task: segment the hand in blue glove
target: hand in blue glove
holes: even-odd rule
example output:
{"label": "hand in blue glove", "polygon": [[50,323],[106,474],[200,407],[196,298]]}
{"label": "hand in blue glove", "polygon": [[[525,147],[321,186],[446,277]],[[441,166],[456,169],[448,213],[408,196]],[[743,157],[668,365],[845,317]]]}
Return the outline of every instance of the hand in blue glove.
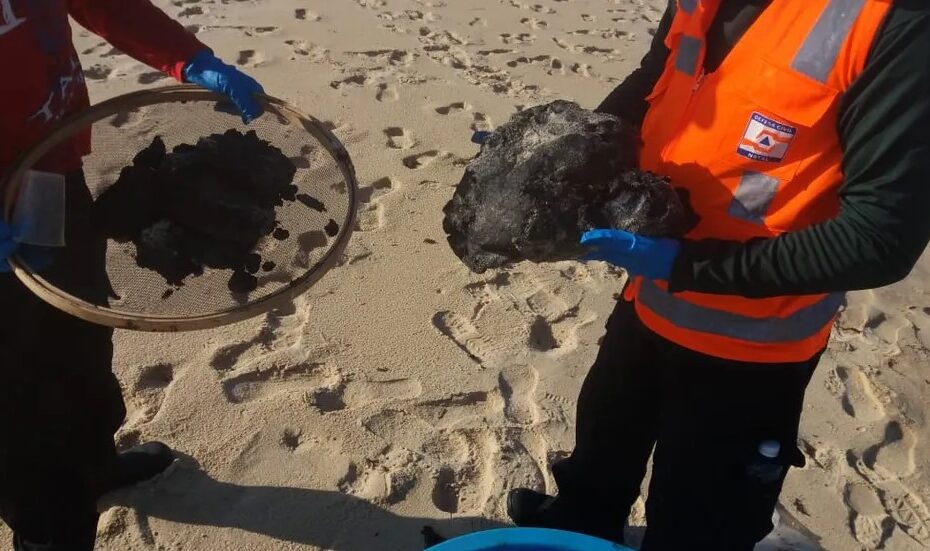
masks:
{"label": "hand in blue glove", "polygon": [[40,272],[51,266],[53,259],[53,248],[22,244],[15,240],[15,230],[0,219],[0,273],[10,273],[11,267],[8,260],[15,252],[21,262],[28,266],[31,271]]}
{"label": "hand in blue glove", "polygon": [[657,280],[669,280],[673,265],[680,249],[680,242],[674,239],[646,237],[620,230],[609,230],[600,229],[587,232],[582,236],[581,244],[593,250],[584,259],[605,261],[625,269],[631,276],[640,276]]}
{"label": "hand in blue glove", "polygon": [[14,233],[11,227],[3,221],[0,221],[0,273],[5,273],[11,271],[7,260],[15,251],[18,245],[18,244],[14,239]]}
{"label": "hand in blue glove", "polygon": [[475,131],[471,139],[472,142],[478,145],[483,145],[493,134],[493,132],[487,131]]}
{"label": "hand in blue glove", "polygon": [[262,114],[262,107],[255,98],[255,94],[264,92],[262,86],[251,77],[231,66],[224,63],[207,49],[195,55],[187,64],[182,72],[186,82],[197,84],[207,89],[227,96],[239,110],[245,123],[249,123]]}

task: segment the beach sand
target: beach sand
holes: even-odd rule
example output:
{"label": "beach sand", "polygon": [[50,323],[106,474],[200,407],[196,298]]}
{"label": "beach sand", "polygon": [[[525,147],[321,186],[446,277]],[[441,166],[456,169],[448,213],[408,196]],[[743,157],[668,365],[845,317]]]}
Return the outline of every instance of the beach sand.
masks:
{"label": "beach sand", "polygon": [[[261,0],[245,1],[155,0],[225,58],[258,78],[269,92],[332,124],[354,159],[366,199],[344,262],[291,307],[221,330],[175,335],[117,333],[115,364],[130,414],[118,436],[121,446],[158,438],[185,456],[158,479],[103,499],[98,549],[268,550],[311,549],[361,551],[422,549],[421,529],[427,524],[446,536],[504,524],[503,497],[508,489],[523,486],[555,491],[547,464],[572,449],[575,401],[623,277],[599,264],[522,265],[481,276],[471,275],[445,244],[440,213],[476,147],[468,141],[473,130],[491,130],[522,107],[566,97],[592,108],[640,61],[661,16],[664,0]],[[925,258],[907,281],[888,289],[853,294],[808,393],[801,444],[809,465],[791,473],[782,498],[783,539],[796,549],[930,549],[930,353],[930,259]],[[170,82],[81,29],[76,38],[94,101]],[[635,527],[645,523],[641,502],[631,520]]]}

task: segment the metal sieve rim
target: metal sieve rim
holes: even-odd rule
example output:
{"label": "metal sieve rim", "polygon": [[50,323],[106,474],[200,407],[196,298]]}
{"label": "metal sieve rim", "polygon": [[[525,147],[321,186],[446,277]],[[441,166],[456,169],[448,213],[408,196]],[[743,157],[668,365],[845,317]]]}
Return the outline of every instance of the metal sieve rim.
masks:
{"label": "metal sieve rim", "polygon": [[[172,317],[134,314],[97,306],[63,291],[35,273],[15,254],[9,260],[12,272],[31,292],[52,306],[86,321],[119,329],[154,332],[177,332],[210,329],[256,317],[288,303],[309,289],[337,264],[347,246],[355,226],[358,201],[358,183],[354,166],[346,149],[336,136],[318,120],[285,101],[261,94],[258,98],[269,114],[285,118],[290,122],[297,123],[318,140],[335,161],[345,179],[349,205],[347,217],[326,254],[304,274],[282,289],[247,304],[204,315]],[[20,184],[25,173],[57,145],[80,130],[101,120],[119,113],[151,105],[176,102],[199,101],[226,102],[225,97],[192,85],[175,85],[126,94],[104,101],[67,118],[49,135],[22,155],[7,172],[0,184],[0,189],[6,188],[2,212],[5,220],[11,220]]]}

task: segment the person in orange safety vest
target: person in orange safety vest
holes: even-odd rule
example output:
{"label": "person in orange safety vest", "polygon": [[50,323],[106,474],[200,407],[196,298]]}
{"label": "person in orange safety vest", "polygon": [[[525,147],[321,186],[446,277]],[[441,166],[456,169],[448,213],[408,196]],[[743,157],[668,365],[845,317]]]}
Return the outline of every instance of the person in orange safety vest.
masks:
{"label": "person in orange safety vest", "polygon": [[641,125],[640,167],[669,178],[674,185],[687,191],[700,221],[683,239],[651,238],[609,229],[592,230],[582,238],[592,257],[625,268],[631,277],[610,320],[597,360],[586,378],[578,403],[575,449],[569,458],[552,466],[559,492],[554,498],[525,488],[511,491],[507,511],[518,525],[568,529],[622,542],[624,523],[639,493],[651,453],[654,463],[646,508],[648,527],[642,547],[648,551],[691,549],[750,550],[773,529],[772,517],[788,469],[805,464],[797,443],[805,390],[825,348],[846,291],[884,286],[906,277],[930,240],[930,188],[925,180],[930,167],[930,6],[915,0],[680,0],[671,2],[642,65],[598,108]]}

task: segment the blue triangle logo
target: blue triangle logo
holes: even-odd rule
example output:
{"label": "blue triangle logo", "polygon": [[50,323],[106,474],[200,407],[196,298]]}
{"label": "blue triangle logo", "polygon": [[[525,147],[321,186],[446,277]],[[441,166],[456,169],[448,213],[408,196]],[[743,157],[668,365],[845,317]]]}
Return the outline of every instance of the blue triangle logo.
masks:
{"label": "blue triangle logo", "polygon": [[769,136],[765,136],[759,143],[764,146],[769,147],[767,146],[771,146],[771,141]]}

